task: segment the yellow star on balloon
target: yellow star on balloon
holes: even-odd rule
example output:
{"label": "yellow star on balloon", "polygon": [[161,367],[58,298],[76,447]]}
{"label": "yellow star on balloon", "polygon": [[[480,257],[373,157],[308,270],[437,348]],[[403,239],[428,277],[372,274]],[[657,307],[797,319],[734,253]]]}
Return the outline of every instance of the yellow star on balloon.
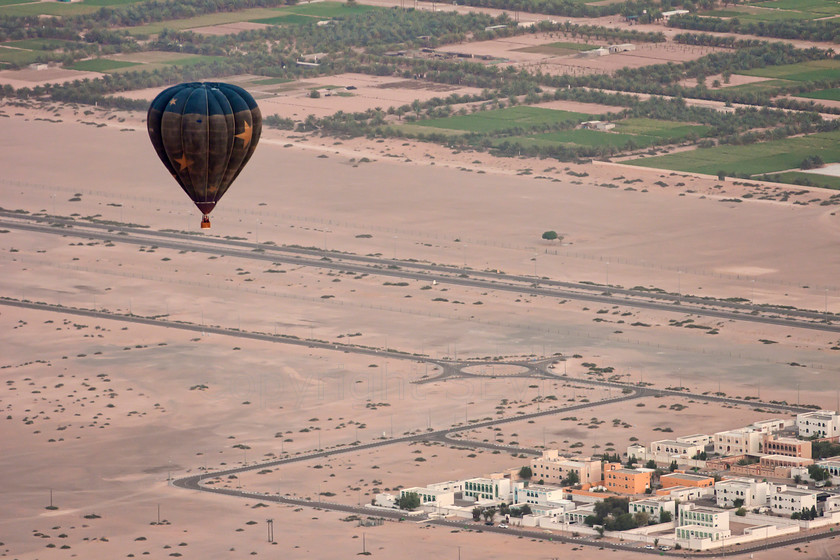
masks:
{"label": "yellow star on balloon", "polygon": [[251,140],[252,136],[252,128],[246,121],[244,124],[245,128],[243,132],[234,136],[243,140],[244,146],[248,146]]}
{"label": "yellow star on balloon", "polygon": [[193,160],[187,158],[186,153],[179,158],[173,160],[180,165],[179,172],[189,168],[193,164]]}
{"label": "yellow star on balloon", "polygon": [[173,97],[170,101],[169,104],[172,105],[176,105],[176,103],[177,99]]}

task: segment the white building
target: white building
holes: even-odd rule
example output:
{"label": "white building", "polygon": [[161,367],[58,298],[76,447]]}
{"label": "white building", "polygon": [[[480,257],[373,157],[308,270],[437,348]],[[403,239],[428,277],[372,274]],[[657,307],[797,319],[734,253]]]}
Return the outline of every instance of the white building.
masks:
{"label": "white building", "polygon": [[756,454],[760,452],[765,432],[749,427],[739,429],[715,433],[713,437],[714,448],[714,452],[721,455],[733,455]]}
{"label": "white building", "polygon": [[649,518],[658,524],[663,511],[668,511],[671,515],[672,520],[676,510],[676,502],[670,497],[660,497],[658,498],[651,498],[630,502],[629,507],[629,513],[634,514],[640,512],[648,514]]}
{"label": "white building", "polygon": [[797,415],[796,423],[798,433],[800,437],[810,437],[816,435],[820,437],[832,437],[840,435],[840,416],[834,411],[815,411]]}
{"label": "white building", "polygon": [[678,500],[682,503],[714,496],[714,487],[698,487],[677,486],[657,491],[657,494],[669,495],[673,500]]}
{"label": "white building", "polygon": [[759,482],[755,480],[746,478],[732,478],[717,483],[714,488],[715,492],[716,503],[718,507],[727,508],[734,507],[735,500],[742,500],[744,507],[761,507],[767,505],[767,497],[769,489],[769,484],[765,482]]}
{"label": "white building", "polygon": [[680,15],[684,15],[689,14],[689,10],[681,9],[677,9],[679,10],[674,10],[662,12],[661,15],[662,19],[667,22],[671,17]]}
{"label": "white building", "polygon": [[583,505],[573,510],[565,512],[563,516],[564,522],[568,524],[579,524],[583,525],[586,517],[594,515],[595,507],[595,503]]}
{"label": "white building", "polygon": [[413,487],[411,488],[401,489],[399,496],[401,498],[409,493],[416,493],[420,499],[420,506],[432,505],[436,507],[454,505],[454,492],[451,490],[439,490],[426,487]]}
{"label": "white building", "polygon": [[817,496],[818,492],[804,489],[794,488],[790,488],[785,485],[778,485],[772,489],[769,502],[771,509],[774,513],[788,517],[795,512],[800,512],[804,509],[816,508],[817,504]]}
{"label": "white building", "polygon": [[466,497],[472,497],[479,500],[509,501],[511,494],[511,482],[509,478],[474,478],[463,481],[463,495]]}
{"label": "white building", "polygon": [[[728,529],[724,530],[711,528],[706,526],[696,525],[679,526],[675,530],[675,536],[677,540],[684,548],[697,549],[701,547],[692,542],[705,540],[718,541],[730,537],[732,532]],[[684,541],[688,545],[683,545]]]}
{"label": "white building", "polygon": [[533,508],[535,506],[546,506],[552,503],[564,501],[562,488],[553,486],[532,484],[527,487],[514,486],[512,504],[528,504]]}
{"label": "white building", "polygon": [[680,526],[699,526],[724,531],[729,529],[730,517],[730,511],[707,507],[701,507],[691,503],[680,505],[678,524]]}
{"label": "white building", "polygon": [[784,430],[785,428],[793,425],[792,421],[788,421],[784,419],[774,418],[776,419],[771,419],[758,421],[752,424],[751,427],[766,434],[770,434]]}

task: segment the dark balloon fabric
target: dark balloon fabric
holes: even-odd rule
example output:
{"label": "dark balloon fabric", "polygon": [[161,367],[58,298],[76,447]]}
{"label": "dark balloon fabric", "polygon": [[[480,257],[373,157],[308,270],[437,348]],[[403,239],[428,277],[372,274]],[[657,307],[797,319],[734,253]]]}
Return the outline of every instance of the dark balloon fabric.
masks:
{"label": "dark balloon fabric", "polygon": [[181,84],[167,88],[154,99],[148,111],[147,125],[152,144],[161,160],[182,188],[204,214],[209,214],[251,157],[259,140],[262,120],[259,108],[251,95],[240,87],[224,83],[194,82]]}

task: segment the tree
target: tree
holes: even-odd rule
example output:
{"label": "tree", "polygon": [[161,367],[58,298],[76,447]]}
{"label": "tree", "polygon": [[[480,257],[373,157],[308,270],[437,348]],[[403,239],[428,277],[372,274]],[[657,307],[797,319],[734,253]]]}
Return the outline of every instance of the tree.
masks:
{"label": "tree", "polygon": [[474,521],[479,521],[481,517],[482,511],[482,509],[478,507],[474,507],[472,511],[472,516]]}
{"label": "tree", "polygon": [[407,510],[413,510],[420,506],[421,501],[419,495],[414,492],[406,492],[397,500],[397,504],[400,509]]}
{"label": "tree", "polygon": [[565,486],[573,486],[579,483],[580,479],[579,474],[575,471],[570,471],[561,483]]}
{"label": "tree", "polygon": [[492,522],[497,512],[496,508],[491,507],[486,509],[481,513],[484,517],[485,521],[493,523]]}
{"label": "tree", "polygon": [[660,511],[660,517],[659,522],[662,523],[668,523],[672,521],[672,513],[664,509]]}
{"label": "tree", "polygon": [[649,524],[650,518],[649,514],[640,510],[633,515],[633,519],[637,526],[644,526]]}
{"label": "tree", "polygon": [[746,516],[747,511],[746,510],[744,507],[740,507],[735,511],[735,515],[743,517]]}
{"label": "tree", "polygon": [[830,474],[827,469],[823,468],[818,465],[811,465],[807,467],[810,478],[816,482],[830,479]]}
{"label": "tree", "polygon": [[742,498],[738,498],[733,501],[733,506],[736,508],[741,508],[744,504],[744,499]]}
{"label": "tree", "polygon": [[531,468],[527,466],[522,466],[524,467],[521,467],[518,473],[519,478],[526,480],[530,480],[533,475],[532,469]]}
{"label": "tree", "polygon": [[319,98],[321,97],[320,92],[316,89],[314,89],[310,91],[309,97],[314,99],[315,98]]}
{"label": "tree", "polygon": [[549,241],[553,241],[558,239],[558,235],[556,231],[550,230],[549,231],[545,231],[542,235],[542,239]]}
{"label": "tree", "polygon": [[649,459],[645,465],[645,468],[654,469],[656,469],[656,464],[654,460],[652,459]]}
{"label": "tree", "polygon": [[672,472],[673,472],[679,467],[675,459],[669,466],[669,471]]}
{"label": "tree", "polygon": [[795,484],[801,484],[802,482],[802,476],[798,474],[794,476],[794,480]]}

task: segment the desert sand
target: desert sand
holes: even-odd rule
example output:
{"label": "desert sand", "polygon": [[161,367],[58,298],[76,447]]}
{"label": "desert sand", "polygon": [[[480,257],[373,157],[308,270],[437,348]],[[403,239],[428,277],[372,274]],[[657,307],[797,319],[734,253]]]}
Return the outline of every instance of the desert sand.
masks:
{"label": "desert sand", "polygon": [[[461,438],[593,453],[662,438],[665,427],[677,434],[733,428],[772,414],[747,407],[729,408],[677,398],[644,398],[625,405],[597,405],[609,392],[569,382],[539,381],[475,367],[485,378],[413,384],[436,371],[420,361],[388,359],[108,320],[0,306],[4,454],[0,466],[7,488],[0,551],[11,558],[99,558],[182,555],[197,558],[267,557],[344,559],[366,549],[376,556],[405,557],[406,542],[420,556],[500,558],[601,557],[603,550],[389,521],[382,527],[358,527],[342,514],[179,490],[166,484],[173,477],[363,441],[539,408],[554,394],[557,406],[586,398],[594,405],[582,413],[465,432]],[[716,179],[604,164],[580,165],[449,151],[415,142],[340,140],[267,130],[252,161],[214,213],[212,230],[199,232],[199,215],[160,165],[149,145],[141,114],[2,105],[2,209],[117,222],[266,243],[306,246],[562,279],[758,301],[840,313],[836,280],[838,223],[833,206],[819,205],[833,193],[807,188],[781,202],[789,186],[720,184]],[[2,296],[119,313],[414,352],[438,358],[565,354],[565,372],[574,378],[588,376],[588,363],[612,367],[623,380],[836,407],[838,338],[835,334],[549,298],[412,281],[393,286],[394,278],[259,261],[7,228],[1,228]],[[329,491],[345,504],[367,501],[379,490],[520,467],[524,458],[418,443],[390,446],[367,455],[348,454],[266,472],[250,471],[235,482],[249,490],[310,496]],[[840,552],[830,539],[802,548],[810,555]],[[776,194],[772,200],[723,201],[751,192]],[[265,518],[275,519],[276,546],[266,542]],[[564,236],[561,243],[546,243],[539,236],[551,228]],[[720,334],[673,325],[688,318]],[[780,558],[792,552],[775,549],[763,557]]]}

